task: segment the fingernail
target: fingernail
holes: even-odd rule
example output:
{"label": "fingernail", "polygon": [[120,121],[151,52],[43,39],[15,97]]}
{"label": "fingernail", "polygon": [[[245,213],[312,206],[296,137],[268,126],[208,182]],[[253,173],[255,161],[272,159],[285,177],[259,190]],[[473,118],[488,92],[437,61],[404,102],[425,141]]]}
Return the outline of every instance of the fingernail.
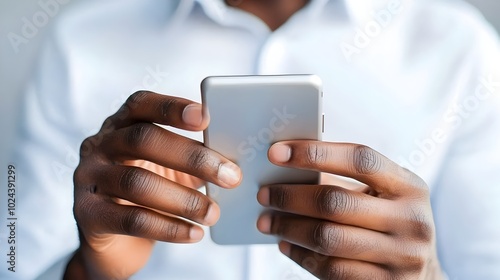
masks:
{"label": "fingernail", "polygon": [[260,204],[264,206],[269,206],[270,204],[270,191],[268,187],[262,187],[257,194],[257,199]]}
{"label": "fingernail", "polygon": [[270,149],[269,153],[271,161],[283,163],[289,161],[291,157],[291,150],[290,146],[282,144],[274,144]]}
{"label": "fingernail", "polygon": [[290,256],[291,250],[291,244],[287,242],[281,241],[279,244],[279,249],[284,255],[289,256]]}
{"label": "fingernail", "polygon": [[189,232],[189,235],[190,239],[195,240],[201,240],[203,238],[204,234],[204,233],[203,229],[200,228],[196,226],[197,227],[192,227]]}
{"label": "fingernail", "polygon": [[261,215],[257,222],[257,229],[263,233],[269,234],[271,231],[271,218],[270,214],[266,214],[268,213]]}
{"label": "fingernail", "polygon": [[220,210],[217,204],[213,203],[213,204],[209,206],[207,213],[204,219],[207,225],[210,226],[214,225],[218,220],[220,216]]}
{"label": "fingernail", "polygon": [[218,174],[218,179],[230,186],[234,186],[238,184],[241,178],[240,172],[238,166],[230,162],[223,164],[219,167]]}
{"label": "fingernail", "polygon": [[183,121],[187,124],[193,126],[200,126],[202,122],[203,118],[202,113],[202,109],[201,105],[197,104],[191,104],[187,106],[186,106],[183,112],[182,117]]}

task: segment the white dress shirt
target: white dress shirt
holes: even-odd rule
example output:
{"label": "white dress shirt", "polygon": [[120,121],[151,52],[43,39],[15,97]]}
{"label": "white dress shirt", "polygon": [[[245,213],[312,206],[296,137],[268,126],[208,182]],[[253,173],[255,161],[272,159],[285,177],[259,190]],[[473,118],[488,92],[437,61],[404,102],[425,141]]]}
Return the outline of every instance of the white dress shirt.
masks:
{"label": "white dress shirt", "polygon": [[[291,17],[283,26],[273,32],[257,17],[234,8],[226,7],[222,0],[119,0],[98,1],[90,0],[76,5],[58,19],[41,53],[36,75],[28,87],[16,150],[11,159],[18,169],[17,272],[9,272],[3,260],[0,279],[34,279],[57,263],[64,263],[78,246],[77,228],[72,214],[73,196],[72,172],[78,163],[78,149],[83,139],[97,132],[105,118],[115,112],[128,96],[136,90],[145,89],[200,101],[200,80],[211,75],[309,73],[320,75],[324,84],[325,140],[361,143],[368,145],[420,175],[430,186],[437,233],[437,246],[442,267],[451,279],[500,279],[500,49],[495,33],[471,7],[459,1],[391,1],[315,0]],[[311,275],[281,254],[275,245],[237,246],[220,246],[211,242],[208,232],[201,243],[186,245],[158,243],[148,264],[132,279],[310,279]],[[201,133],[180,133],[201,140]],[[53,270],[62,275],[63,266],[54,266]],[[6,219],[2,209],[2,222]]]}

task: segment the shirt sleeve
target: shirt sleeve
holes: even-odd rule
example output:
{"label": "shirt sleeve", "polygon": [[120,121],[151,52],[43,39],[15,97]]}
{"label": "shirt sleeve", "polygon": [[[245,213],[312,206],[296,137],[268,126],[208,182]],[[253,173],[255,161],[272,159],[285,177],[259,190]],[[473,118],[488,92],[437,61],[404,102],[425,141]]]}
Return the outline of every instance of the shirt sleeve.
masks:
{"label": "shirt sleeve", "polygon": [[[33,279],[43,274],[46,270],[69,256],[78,246],[78,234],[72,211],[73,203],[73,189],[72,176],[79,159],[78,148],[83,138],[72,112],[75,105],[68,86],[71,73],[68,74],[63,50],[54,36],[49,38],[41,51],[40,58],[34,77],[27,86],[22,107],[22,115],[17,125],[17,140],[9,160],[17,169],[16,209],[16,238],[15,249],[16,253],[15,272],[10,271],[6,268],[0,270],[0,279]],[[59,267],[57,278],[61,278],[63,266]],[[1,210],[2,220],[6,220],[5,213]]]}
{"label": "shirt sleeve", "polygon": [[441,264],[450,279],[500,279],[500,114],[500,47],[493,31],[482,26],[483,31],[479,31],[472,53],[474,64],[469,73],[470,80],[465,88],[460,89],[463,93],[450,107],[450,112],[447,116],[449,123],[454,128],[452,143],[445,161],[441,168],[439,177],[432,194],[432,202],[437,234],[437,243]]}

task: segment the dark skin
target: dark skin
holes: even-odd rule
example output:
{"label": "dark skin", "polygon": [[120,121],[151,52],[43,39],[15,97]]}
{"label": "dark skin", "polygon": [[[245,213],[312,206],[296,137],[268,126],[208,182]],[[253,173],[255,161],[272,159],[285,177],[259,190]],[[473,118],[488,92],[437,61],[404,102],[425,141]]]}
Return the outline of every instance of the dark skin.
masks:
{"label": "dark skin", "polygon": [[274,31],[282,25],[295,13],[306,5],[310,0],[226,0],[225,2],[229,5],[235,7],[253,14],[260,18],[270,29]]}
{"label": "dark skin", "polygon": [[[145,265],[156,241],[179,243],[192,243],[203,239],[203,229],[195,223],[209,226],[215,224],[220,214],[219,208],[213,200],[195,190],[208,181],[225,188],[236,188],[242,177],[240,169],[232,162],[197,142],[157,127],[157,123],[192,131],[203,131],[210,122],[209,116],[202,114],[200,105],[190,100],[148,92],[138,92],[131,96],[118,112],[105,121],[99,133],[85,140],[81,148],[81,160],[74,177],[75,193],[74,212],[81,236],[81,245],[67,267],[65,279],[127,279]],[[273,210],[259,218],[257,226],[262,232],[278,236],[282,240],[278,246],[284,254],[321,279],[443,279],[436,252],[435,233],[428,188],[419,177],[394,163],[370,148],[353,143],[332,143],[313,141],[286,141],[272,146],[268,153],[270,162],[278,165],[319,171],[325,174],[339,175],[356,179],[364,184],[359,190],[347,189],[341,181],[323,181],[321,185],[291,186],[285,184],[262,187],[257,198],[261,204]],[[296,11],[305,5],[307,1],[277,0],[246,0],[236,7],[256,14],[274,31]]]}

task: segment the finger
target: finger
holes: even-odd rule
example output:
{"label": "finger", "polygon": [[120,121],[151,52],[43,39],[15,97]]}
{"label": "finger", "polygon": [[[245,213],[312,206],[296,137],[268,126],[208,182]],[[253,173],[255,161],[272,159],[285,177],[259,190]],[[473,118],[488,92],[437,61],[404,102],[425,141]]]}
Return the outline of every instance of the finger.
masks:
{"label": "finger", "polygon": [[171,181],[173,181],[183,186],[186,186],[193,189],[198,189],[202,187],[205,183],[204,181],[198,178],[191,175],[168,168],[159,165],[148,161],[140,160],[130,160],[128,161],[124,161],[119,164],[123,164],[122,165],[139,167],[147,170],[163,177]]}
{"label": "finger", "polygon": [[98,172],[99,182],[108,187],[96,190],[97,193],[102,192],[109,196],[124,199],[139,205],[158,210],[197,222],[204,225],[214,225],[220,216],[220,209],[216,203],[200,192],[181,185],[141,168],[114,165],[101,168]]}
{"label": "finger", "polygon": [[209,122],[209,118],[208,114],[203,114],[201,105],[192,101],[182,98],[164,95],[159,94],[147,91],[138,91],[130,96],[122,107],[113,115],[104,122],[103,128],[111,126],[115,129],[123,128],[137,122],[146,122],[167,125],[187,130],[199,131],[205,129]]}
{"label": "finger", "polygon": [[274,164],[285,166],[304,169],[309,169],[343,176],[353,178],[370,186],[382,197],[393,197],[413,191],[421,196],[421,191],[427,191],[427,186],[423,180],[411,172],[401,167],[377,152],[370,148],[362,145],[347,143],[332,143],[317,141],[303,141],[287,141],[274,144],[269,151],[269,158]]}
{"label": "finger", "polygon": [[106,154],[111,161],[121,160],[139,159],[149,161],[165,167],[180,171],[194,176],[206,181],[228,188],[237,186],[241,180],[241,171],[238,166],[214,151],[205,147],[202,143],[184,137],[164,129],[156,125],[147,123],[138,123],[109,134],[104,137],[100,148],[102,153]]}
{"label": "finger", "polygon": [[324,255],[383,264],[391,264],[389,257],[395,255],[396,249],[392,241],[388,235],[378,232],[356,227],[333,223],[328,221],[313,219],[301,216],[278,213],[266,213],[261,216],[258,221],[257,226],[261,232],[274,235],[284,240]]}
{"label": "finger", "polygon": [[309,185],[273,185],[261,187],[257,195],[258,201],[264,206],[273,208],[282,212],[286,212],[321,219],[333,221],[333,222],[357,226],[382,232],[390,232],[393,227],[393,221],[399,220],[400,213],[396,210],[397,208],[393,201],[379,199],[364,193],[348,190],[341,187],[333,186]]}
{"label": "finger", "polygon": [[280,251],[305,269],[320,279],[357,279],[361,280],[368,279],[391,279],[389,272],[380,266],[372,263],[348,259],[332,257],[328,257],[298,246],[282,241],[279,245]]}
{"label": "finger", "polygon": [[332,185],[341,187],[345,189],[353,190],[354,191],[368,194],[372,191],[370,187],[354,179],[323,172],[321,174],[320,184],[323,185]]}
{"label": "finger", "polygon": [[204,234],[203,229],[199,226],[184,220],[164,215],[148,209],[136,206],[126,206],[117,204],[108,199],[82,199],[78,201],[79,205],[75,209],[75,216],[80,225],[95,234],[118,234],[174,243],[190,243],[200,241]]}

